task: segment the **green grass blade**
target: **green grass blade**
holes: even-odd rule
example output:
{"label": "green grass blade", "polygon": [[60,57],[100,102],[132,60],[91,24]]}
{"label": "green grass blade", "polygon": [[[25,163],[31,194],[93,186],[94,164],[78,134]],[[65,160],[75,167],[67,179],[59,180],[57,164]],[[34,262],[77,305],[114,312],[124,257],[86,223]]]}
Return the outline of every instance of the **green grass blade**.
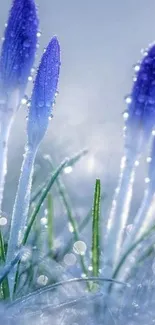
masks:
{"label": "green grass blade", "polygon": [[[144,233],[139,239],[135,241],[123,255],[120,260],[113,274],[112,278],[115,279],[116,279],[118,275],[121,268],[128,257],[137,247],[140,243],[149,237],[155,230],[155,224],[152,226],[145,232]],[[110,285],[109,288],[108,292],[110,293],[112,289],[112,285]]]}
{"label": "green grass blade", "polygon": [[47,223],[48,227],[47,229],[48,231],[48,243],[49,251],[52,251],[53,247],[53,220],[54,212],[53,205],[53,201],[51,193],[48,193],[47,200],[47,213],[48,225]]}
{"label": "green grass blade", "polygon": [[[64,167],[69,167],[69,166],[71,167],[77,163],[80,159],[88,153],[88,150],[86,149],[84,149],[82,150],[74,155],[74,156],[69,159],[67,163],[66,161],[66,166]],[[47,182],[44,182],[42,186],[41,185],[32,196],[30,202],[30,204],[34,203],[41,194],[47,184]],[[50,156],[51,155],[44,155],[44,159],[48,161],[51,167],[51,163],[53,166],[52,161],[52,160]]]}
{"label": "green grass blade", "polygon": [[[60,179],[60,178],[61,177],[57,178],[56,182],[60,196],[61,198],[67,213],[68,219],[72,227],[73,231],[72,233],[74,238],[75,242],[80,240],[80,237],[77,224],[76,221],[76,219],[72,209],[68,194],[67,193],[65,189],[64,185]],[[84,256],[80,255],[79,256],[81,265],[83,272],[87,277],[88,275],[88,270],[85,261]],[[89,287],[89,282],[88,285]]]}
{"label": "green grass blade", "polygon": [[[81,150],[68,160],[68,162],[67,162],[65,167],[71,167],[75,165],[78,161],[86,155],[87,155],[89,151],[87,150],[89,149],[83,149]],[[52,159],[50,155],[44,155],[44,159],[48,161],[50,165],[50,166],[52,165],[53,167],[53,163]]]}
{"label": "green grass blade", "polygon": [[56,180],[59,175],[62,171],[66,165],[66,164],[68,161],[68,159],[65,159],[58,167],[54,172],[51,177],[47,185],[42,192],[42,193],[37,204],[36,205],[32,214],[30,218],[30,220],[26,230],[25,233],[23,241],[23,245],[25,245],[27,241],[29,235],[32,227],[36,218],[37,215],[41,207],[49,192],[52,186]]}
{"label": "green grass blade", "polygon": [[[5,278],[2,282],[1,280],[0,289],[0,295],[2,299],[6,299],[9,298],[10,294],[9,293],[9,287],[7,278]],[[6,254],[5,249],[4,241],[3,236],[1,230],[0,233],[0,260],[1,264],[3,264],[4,266]]]}
{"label": "green grass blade", "polygon": [[100,211],[101,193],[101,187],[100,180],[98,179],[96,180],[95,189],[94,198],[92,214],[93,219],[92,226],[92,272],[93,276],[99,276],[100,258]]}

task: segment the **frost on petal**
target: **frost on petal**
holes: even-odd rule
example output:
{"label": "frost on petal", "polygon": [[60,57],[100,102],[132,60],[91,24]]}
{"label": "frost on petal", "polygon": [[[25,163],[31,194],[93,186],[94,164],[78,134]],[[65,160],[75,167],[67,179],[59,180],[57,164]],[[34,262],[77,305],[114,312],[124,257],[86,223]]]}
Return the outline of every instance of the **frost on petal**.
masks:
{"label": "frost on petal", "polygon": [[5,30],[4,37],[0,59],[0,84],[1,88],[5,91],[9,91],[18,88],[22,96],[25,89],[30,71],[34,62],[37,41],[38,19],[35,5],[34,0],[14,0],[11,8],[7,25]]}
{"label": "frost on petal", "polygon": [[52,107],[55,101],[55,97],[58,83],[60,66],[60,46],[58,41],[56,37],[53,37],[43,55],[37,74],[32,95],[31,100],[31,104],[29,109],[27,130],[28,134],[28,141],[29,145],[38,144],[43,138],[48,126],[49,119],[52,113]]}
{"label": "frost on petal", "polygon": [[150,136],[150,134],[155,123],[155,43],[145,53],[145,55],[140,63],[135,66],[136,75],[133,86],[130,98],[131,99],[128,105],[128,117],[125,123],[128,127],[138,126],[144,132],[146,137]]}

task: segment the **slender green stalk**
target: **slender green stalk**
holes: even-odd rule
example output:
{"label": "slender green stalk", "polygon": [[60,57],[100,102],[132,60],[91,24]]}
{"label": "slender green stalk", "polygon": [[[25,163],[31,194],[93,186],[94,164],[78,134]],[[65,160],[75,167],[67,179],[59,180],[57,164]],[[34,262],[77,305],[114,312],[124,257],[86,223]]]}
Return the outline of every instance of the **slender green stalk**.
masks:
{"label": "slender green stalk", "polygon": [[48,229],[48,241],[49,251],[52,251],[53,247],[53,217],[54,213],[53,208],[53,201],[51,193],[48,193],[47,198],[47,210],[48,226],[47,231]]}
{"label": "slender green stalk", "polygon": [[[60,179],[61,178],[57,178],[56,183],[59,191],[60,197],[61,197],[65,208],[67,213],[68,219],[72,227],[73,231],[73,236],[76,243],[77,240],[78,242],[80,237],[77,224],[76,222],[76,219],[72,211],[73,211],[71,205],[68,195],[65,189],[64,185]],[[83,255],[79,255],[81,265],[83,272],[87,277],[88,275],[88,270],[86,264],[85,265],[85,260]],[[89,282],[88,284],[88,289],[90,289]]]}
{"label": "slender green stalk", "polygon": [[42,205],[48,194],[52,186],[56,180],[59,175],[66,165],[66,162],[68,162],[68,159],[65,159],[58,167],[52,175],[48,182],[46,187],[45,187],[33,212],[30,218],[30,220],[26,230],[25,233],[23,241],[23,245],[27,244],[26,243],[36,217],[38,214]]}
{"label": "slender green stalk", "polygon": [[92,272],[93,276],[99,276],[100,258],[100,211],[101,193],[101,187],[100,180],[98,179],[96,180],[95,189],[94,198],[92,214],[93,219],[92,226]]}
{"label": "slender green stalk", "polygon": [[[6,261],[6,264],[9,264],[10,261],[14,259],[16,253],[20,247],[22,243],[24,235],[25,226],[26,226],[27,219],[29,208],[30,195],[31,191],[32,181],[34,162],[37,150],[32,150],[28,147],[26,147],[23,163],[22,165],[20,178],[14,206],[11,221],[11,227],[8,245]],[[16,271],[15,267],[10,273],[8,277],[9,282],[10,294],[12,298]]]}

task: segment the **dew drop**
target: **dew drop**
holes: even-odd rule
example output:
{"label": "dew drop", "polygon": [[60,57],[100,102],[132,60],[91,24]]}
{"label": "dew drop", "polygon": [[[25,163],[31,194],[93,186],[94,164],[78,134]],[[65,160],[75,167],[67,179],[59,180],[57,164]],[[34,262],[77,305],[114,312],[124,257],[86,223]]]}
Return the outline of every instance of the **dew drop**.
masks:
{"label": "dew drop", "polygon": [[72,166],[68,166],[64,168],[64,173],[66,174],[70,174],[73,170]]}
{"label": "dew drop", "polygon": [[24,248],[21,258],[22,263],[23,262],[26,262],[31,259],[32,255],[32,251],[31,248],[25,247],[27,248]]}
{"label": "dew drop", "polygon": [[126,231],[128,235],[132,230],[133,228],[133,224],[129,224],[126,226]]}
{"label": "dew drop", "polygon": [[52,108],[50,107],[52,106],[50,101],[47,101],[46,103],[46,107],[48,108]]}
{"label": "dew drop", "polygon": [[64,263],[69,266],[71,266],[75,264],[76,262],[76,256],[72,253],[68,254],[67,253],[64,257]]}
{"label": "dew drop", "polygon": [[40,108],[44,107],[44,101],[40,101],[38,104],[38,105]]}
{"label": "dew drop", "polygon": [[25,95],[21,101],[22,106],[23,105],[27,104],[28,99],[27,95],[26,97]]}
{"label": "dew drop", "polygon": [[145,179],[145,183],[148,184],[150,182],[150,178],[146,177]]}
{"label": "dew drop", "polygon": [[28,81],[32,81],[33,80],[32,76],[29,76],[28,79]]}
{"label": "dew drop", "polygon": [[40,220],[41,225],[43,226],[47,225],[48,221],[49,220],[45,217],[42,217]]}
{"label": "dew drop", "polygon": [[76,254],[80,255],[84,255],[86,252],[87,247],[85,243],[86,242],[80,241],[76,241],[78,242],[75,242],[73,246],[73,250]]}
{"label": "dew drop", "polygon": [[82,273],[81,276],[82,278],[86,278],[88,276],[84,273]]}
{"label": "dew drop", "polygon": [[136,64],[134,67],[134,69],[137,73],[140,69],[140,64]]}
{"label": "dew drop", "polygon": [[155,103],[155,98],[151,97],[149,98],[148,99],[148,103],[152,105],[154,105]]}
{"label": "dew drop", "polygon": [[123,114],[123,117],[125,121],[129,118],[129,114],[126,110]]}
{"label": "dew drop", "polygon": [[38,38],[40,38],[42,34],[41,35],[41,31],[38,31],[36,35],[37,35]]}
{"label": "dew drop", "polygon": [[136,167],[139,166],[139,161],[137,160],[136,159],[135,164]]}
{"label": "dew drop", "polygon": [[132,102],[132,97],[128,95],[125,97],[125,101],[128,105],[129,104]]}
{"label": "dew drop", "polygon": [[152,130],[152,135],[155,136],[155,130]]}
{"label": "dew drop", "polygon": [[0,217],[0,226],[5,226],[7,223],[7,218],[5,217]]}
{"label": "dew drop", "polygon": [[48,281],[48,277],[44,275],[40,275],[37,280],[37,282],[38,284],[43,286],[47,285]]}
{"label": "dew drop", "polygon": [[71,233],[75,232],[74,231],[74,229],[71,223],[69,222],[68,224],[68,228]]}
{"label": "dew drop", "polygon": [[139,95],[138,98],[138,102],[140,103],[144,103],[146,98],[144,95]]}
{"label": "dew drop", "polygon": [[25,40],[23,44],[23,45],[25,48],[29,48],[30,46],[30,41],[29,40]]}
{"label": "dew drop", "polygon": [[35,68],[31,68],[31,73],[34,74],[36,70]]}
{"label": "dew drop", "polygon": [[92,265],[91,264],[88,268],[89,271],[92,271],[93,269]]}
{"label": "dew drop", "polygon": [[148,162],[146,163],[150,163],[152,160],[152,158],[151,157],[147,157],[146,161]]}

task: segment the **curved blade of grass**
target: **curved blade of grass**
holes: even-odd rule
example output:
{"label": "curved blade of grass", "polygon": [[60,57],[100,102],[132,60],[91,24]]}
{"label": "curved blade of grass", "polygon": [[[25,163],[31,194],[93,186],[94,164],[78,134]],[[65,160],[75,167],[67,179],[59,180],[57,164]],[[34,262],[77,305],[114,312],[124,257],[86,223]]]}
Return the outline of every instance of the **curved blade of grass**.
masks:
{"label": "curved blade of grass", "polygon": [[47,196],[47,195],[51,188],[54,183],[61,172],[66,166],[66,164],[68,161],[68,159],[65,159],[58,167],[54,172],[51,177],[49,181],[44,189],[34,210],[30,218],[30,220],[26,230],[25,233],[23,241],[23,245],[25,245],[27,241],[29,235],[34,222],[37,215],[43,203]]}
{"label": "curved blade of grass", "polygon": [[[0,288],[0,294],[2,299],[6,299],[9,298],[9,288],[8,281],[6,278],[2,283],[1,281]],[[6,256],[4,241],[3,236],[0,230],[0,257],[1,263],[3,263],[4,265]]]}
{"label": "curved blade of grass", "polygon": [[95,188],[94,199],[92,213],[93,220],[92,221],[92,274],[97,277],[99,275],[100,259],[100,211],[101,193],[101,186],[100,181],[98,178],[96,181]]}
{"label": "curved blade of grass", "polygon": [[[72,157],[69,160],[67,164],[66,162],[66,167],[70,167],[74,166],[77,162],[89,152],[88,149],[85,148],[81,150]],[[50,155],[44,155],[44,159],[48,161],[50,165],[53,165],[52,159]]]}
{"label": "curved blade of grass", "polygon": [[[74,155],[74,156],[70,158],[68,162],[66,162],[66,166],[64,167],[71,167],[75,165],[80,159],[88,153],[88,149],[84,149],[82,150]],[[41,186],[40,186],[38,190],[33,194],[31,198],[30,203],[31,204],[40,196],[45,187],[47,183],[47,181]],[[52,161],[52,160],[50,156],[51,155],[44,155],[44,159],[48,161],[51,167]]]}
{"label": "curved blade of grass", "polygon": [[[63,251],[64,252],[62,252],[56,257],[56,261],[58,261],[58,262],[62,260],[67,253],[71,250],[73,243],[73,238],[71,238],[66,245]],[[78,228],[78,230],[79,234],[82,230],[84,230],[87,225],[91,219],[92,215],[92,209],[90,209],[86,216],[80,224]]]}
{"label": "curved blade of grass", "polygon": [[[67,213],[68,219],[72,227],[73,231],[73,234],[72,232],[75,241],[79,241],[80,238],[78,228],[76,221],[76,218],[73,212],[68,194],[63,183],[62,182],[59,175],[56,180],[56,183],[58,190],[66,211]],[[83,272],[87,277],[88,275],[88,270],[85,261],[84,256],[80,255],[79,256],[79,257],[81,265]],[[68,166],[71,166],[70,161],[71,161],[72,164],[76,162],[79,159],[85,154],[86,154],[86,150],[82,151],[78,154],[72,158],[68,163]],[[53,170],[54,168],[54,167],[51,159],[48,158],[48,160],[52,168]],[[90,291],[90,286],[88,282],[88,288]]]}
{"label": "curved blade of grass", "polygon": [[3,281],[10,272],[14,266],[18,263],[21,257],[21,252],[19,252],[15,257],[8,265],[4,266],[4,267],[2,271],[1,273],[0,271],[0,283],[1,285]]}
{"label": "curved blade of grass", "polygon": [[102,283],[107,282],[114,283],[116,284],[125,286],[130,287],[130,285],[129,284],[124,282],[118,281],[112,278],[96,277],[87,277],[85,278],[74,278],[58,282],[40,289],[38,289],[35,291],[29,294],[21,299],[21,298],[16,299],[10,306],[11,308],[14,304],[15,305],[22,300],[22,304],[25,301],[27,301],[33,297],[39,294],[45,293],[55,289],[56,288],[60,286],[66,285],[74,283],[85,282],[90,282],[88,281],[95,282],[100,282]]}
{"label": "curved blade of grass", "polygon": [[[147,239],[148,236],[152,234],[151,233],[155,231],[155,225],[154,225],[151,227],[144,233],[143,234],[137,241],[135,241],[123,255],[120,260],[113,274],[113,279],[116,279],[117,275],[118,275],[121,268],[127,258],[132,252],[143,240]],[[109,287],[108,293],[109,292],[110,294],[112,287],[112,283]]]}
{"label": "curved blade of grass", "polygon": [[[69,198],[69,197],[66,190],[65,189],[64,185],[60,179],[61,178],[57,178],[56,182],[58,189],[59,193],[67,213],[68,219],[72,227],[73,231],[72,233],[74,238],[75,242],[80,240],[80,237],[77,224],[76,222],[76,218],[73,212]],[[83,255],[79,255],[79,257],[81,265],[83,272],[87,277],[88,275],[88,269],[85,262],[85,259]],[[89,290],[90,290],[90,287],[89,282],[87,285]]]}
{"label": "curved blade of grass", "polygon": [[52,251],[53,247],[53,220],[54,214],[53,205],[53,201],[51,193],[48,193],[47,198],[47,213],[48,225],[47,229],[48,233],[48,242],[49,250]]}
{"label": "curved blade of grass", "polygon": [[[47,195],[51,188],[58,176],[65,167],[69,159],[67,157],[57,168],[52,174],[47,184],[47,185],[42,192],[42,193],[36,206],[35,207],[33,212],[31,216],[26,230],[24,236],[22,244],[25,245],[27,241],[29,235],[31,231],[33,225],[40,209],[43,203],[47,196]],[[19,272],[20,261],[19,261],[17,269],[15,282],[14,287],[14,295],[17,289]]]}

